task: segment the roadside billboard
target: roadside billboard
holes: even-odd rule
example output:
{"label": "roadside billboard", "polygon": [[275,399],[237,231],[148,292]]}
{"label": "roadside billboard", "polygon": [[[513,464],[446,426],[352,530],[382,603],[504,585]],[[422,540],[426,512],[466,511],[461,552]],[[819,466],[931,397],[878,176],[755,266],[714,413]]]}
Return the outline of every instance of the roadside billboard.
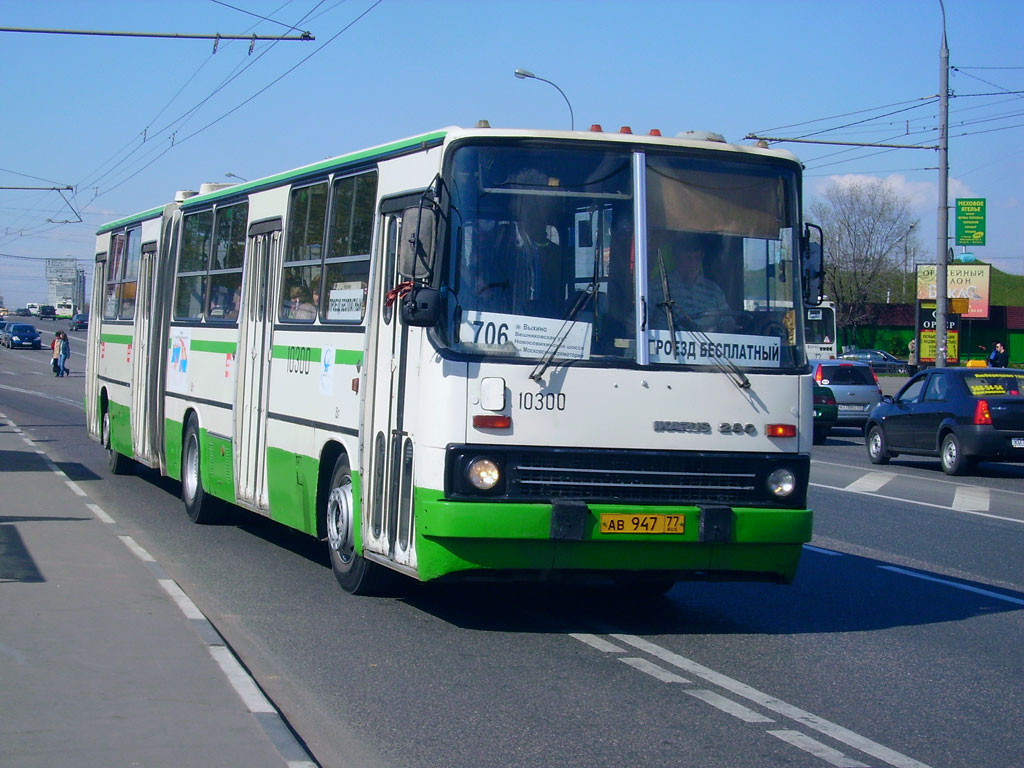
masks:
{"label": "roadside billboard", "polygon": [[[934,363],[936,359],[936,301],[919,300],[917,314],[918,359],[920,363]],[[946,316],[947,331],[946,336],[946,361],[952,365],[957,365],[959,361],[959,337],[960,315],[950,312]]]}
{"label": "roadside billboard", "polygon": [[[947,265],[947,296],[950,300],[967,299],[967,310],[962,317],[976,319],[987,319],[989,315],[990,283],[990,266],[983,264],[956,264],[952,263]],[[937,299],[936,264],[917,264],[917,301],[933,300]]]}

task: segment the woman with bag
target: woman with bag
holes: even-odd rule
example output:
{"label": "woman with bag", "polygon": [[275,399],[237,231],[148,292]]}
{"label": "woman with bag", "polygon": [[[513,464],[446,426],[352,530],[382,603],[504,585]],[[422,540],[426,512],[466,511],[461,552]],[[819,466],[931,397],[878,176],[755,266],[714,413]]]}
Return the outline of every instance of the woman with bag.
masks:
{"label": "woman with bag", "polygon": [[61,337],[61,331],[57,331],[51,344],[52,359],[51,362],[54,375],[59,376],[60,367],[59,366],[60,347]]}

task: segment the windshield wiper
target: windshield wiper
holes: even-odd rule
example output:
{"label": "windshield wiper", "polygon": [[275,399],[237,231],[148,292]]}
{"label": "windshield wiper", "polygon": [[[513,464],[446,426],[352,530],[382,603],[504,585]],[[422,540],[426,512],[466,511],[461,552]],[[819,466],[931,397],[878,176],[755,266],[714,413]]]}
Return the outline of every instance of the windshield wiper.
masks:
{"label": "windshield wiper", "polygon": [[571,331],[577,317],[597,293],[599,285],[599,259],[597,246],[595,248],[594,268],[591,281],[585,290],[577,296],[576,300],[563,319],[563,324],[550,343],[541,360],[529,375],[532,380],[539,381],[556,356]]}
{"label": "windshield wiper", "polygon": [[662,253],[659,247],[657,255],[664,301],[657,305],[665,311],[668,328],[672,345],[673,358],[678,356],[678,345],[675,333],[675,321],[677,312],[683,324],[685,330],[704,342],[714,364],[721,372],[725,373],[734,384],[741,390],[751,388],[751,383],[742,370],[732,361],[719,355],[715,350],[715,345],[703,330],[699,329],[692,319],[681,309],[676,305],[671,296]]}

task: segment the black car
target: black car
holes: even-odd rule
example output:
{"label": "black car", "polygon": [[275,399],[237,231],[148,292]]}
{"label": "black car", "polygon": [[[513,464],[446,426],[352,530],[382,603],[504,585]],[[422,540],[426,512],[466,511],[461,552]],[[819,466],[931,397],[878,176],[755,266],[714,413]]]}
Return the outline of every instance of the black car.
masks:
{"label": "black car", "polygon": [[1024,371],[1006,368],[933,368],[914,376],[894,397],[887,395],[872,412],[865,426],[867,452],[872,463],[883,464],[901,453],[939,457],[943,471],[951,475],[963,474],[980,460],[1024,462]]}
{"label": "black car", "polygon": [[56,319],[56,308],[51,305],[41,305],[39,308],[39,317],[42,319]]}
{"label": "black car", "polygon": [[32,324],[18,323],[10,323],[4,334],[5,343],[8,348],[21,347],[29,347],[35,349],[41,349],[41,339],[38,331]]}
{"label": "black car", "polygon": [[89,317],[89,313],[75,313],[69,321],[69,330],[74,331],[86,329],[88,328]]}
{"label": "black car", "polygon": [[845,352],[839,355],[840,359],[854,360],[868,363],[876,373],[901,375],[905,375],[909,372],[908,362],[900,359],[889,353],[881,350],[869,349],[871,350],[853,350]]}
{"label": "black car", "polygon": [[824,443],[830,431],[836,424],[838,420],[838,406],[834,395],[831,389],[814,383],[813,390],[813,406],[814,410],[813,425],[813,444],[817,445]]}

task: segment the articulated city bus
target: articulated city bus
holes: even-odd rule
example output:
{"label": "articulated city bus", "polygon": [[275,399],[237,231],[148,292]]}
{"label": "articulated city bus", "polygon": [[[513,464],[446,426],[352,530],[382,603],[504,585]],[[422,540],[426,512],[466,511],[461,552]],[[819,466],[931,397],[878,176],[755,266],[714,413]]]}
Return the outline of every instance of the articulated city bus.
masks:
{"label": "articulated city bus", "polygon": [[198,524],[216,520],[221,499],[326,541],[335,576],[352,593],[372,593],[395,571],[422,581],[457,577],[607,579],[636,590],[664,590],[679,578],[792,580],[812,524],[806,502],[812,434],[811,380],[804,347],[805,306],[820,301],[820,256],[801,220],[801,165],[788,152],[730,145],[721,140],[601,133],[447,128],[229,187],[217,185],[104,226],[98,232],[88,356],[87,415],[90,434],[107,447],[111,471],[124,473],[136,461],[181,481],[187,515]]}

